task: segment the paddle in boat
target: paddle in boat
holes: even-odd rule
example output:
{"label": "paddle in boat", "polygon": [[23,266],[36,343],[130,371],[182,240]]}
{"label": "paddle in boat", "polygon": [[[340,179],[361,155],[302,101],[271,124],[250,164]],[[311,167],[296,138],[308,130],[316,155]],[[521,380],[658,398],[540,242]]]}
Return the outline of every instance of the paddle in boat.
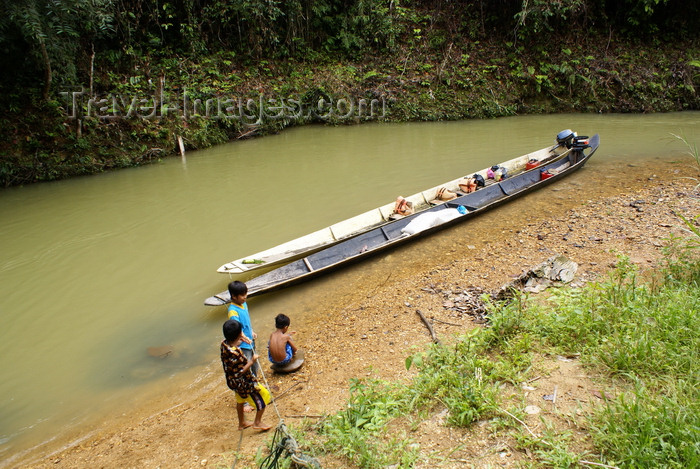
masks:
{"label": "paddle in boat", "polygon": [[[342,266],[466,220],[527,193],[553,183],[581,168],[598,148],[600,139],[597,134],[592,137],[580,137],[569,129],[558,133],[555,145],[493,166],[473,174],[430,189],[350,219],[325,229],[332,236],[324,238],[323,230],[268,250],[265,255],[254,255],[245,259],[257,259],[264,264],[266,259],[282,266],[246,281],[249,297],[298,283]],[[227,291],[205,299],[205,305],[215,306],[227,304],[231,300]],[[236,261],[228,264],[231,272],[242,266],[255,265]],[[344,232],[333,227],[345,227]]]}

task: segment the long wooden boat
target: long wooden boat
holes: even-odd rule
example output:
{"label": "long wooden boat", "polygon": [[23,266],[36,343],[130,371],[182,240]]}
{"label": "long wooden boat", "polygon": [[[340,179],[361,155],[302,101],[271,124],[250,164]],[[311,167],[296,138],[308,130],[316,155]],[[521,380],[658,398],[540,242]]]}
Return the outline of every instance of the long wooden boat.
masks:
{"label": "long wooden boat", "polygon": [[[554,146],[501,164],[509,169],[509,177],[498,182],[494,181],[475,191],[431,207],[426,191],[419,194],[428,206],[412,215],[385,223],[333,244],[247,281],[249,297],[276,290],[295,284],[393,247],[464,221],[527,193],[555,182],[581,168],[597,150],[600,140],[597,134],[592,137],[577,137],[572,131],[563,131],[558,136],[571,132],[566,141],[559,142]],[[205,299],[205,305],[216,306],[230,302],[230,294],[226,291]],[[542,164],[530,169],[526,169],[537,156]]]}
{"label": "long wooden boat", "polygon": [[[217,272],[229,274],[233,279],[247,279],[313,253],[397,220],[394,201],[353,217],[263,251],[226,263],[218,268]],[[537,160],[542,164],[563,157],[569,150],[565,139],[569,130],[560,132],[566,136],[559,138],[555,145],[501,163],[497,166],[503,167],[512,175],[523,170],[528,161]],[[444,188],[451,192],[460,193],[459,182],[461,177],[404,198],[413,206],[414,213],[420,213],[440,203],[436,198],[437,191]],[[475,172],[486,179],[488,168]]]}

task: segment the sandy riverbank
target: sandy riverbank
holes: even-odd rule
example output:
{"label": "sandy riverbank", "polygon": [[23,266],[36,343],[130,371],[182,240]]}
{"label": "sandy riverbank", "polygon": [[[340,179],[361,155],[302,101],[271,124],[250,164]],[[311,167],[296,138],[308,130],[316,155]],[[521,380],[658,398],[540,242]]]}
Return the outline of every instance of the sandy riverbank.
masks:
{"label": "sandy riverbank", "polygon": [[[563,254],[579,264],[577,281],[597,279],[615,263],[617,254],[624,254],[643,269],[657,264],[668,236],[679,233],[682,225],[674,211],[690,218],[700,213],[700,197],[695,187],[697,181],[679,176],[698,177],[697,167],[686,162],[654,169],[636,168],[598,195],[589,193],[569,206],[529,214],[526,223],[504,229],[503,223],[483,228],[480,239],[467,245],[445,242],[449,260],[396,272],[336,290],[322,308],[295,322],[296,339],[306,350],[307,364],[293,376],[270,375],[267,363],[263,361],[272,393],[280,396],[278,406],[281,417],[292,427],[304,416],[312,418],[337,410],[348,396],[348,379],[368,376],[400,380],[411,376],[403,364],[407,355],[429,343],[431,339],[415,310],[431,318],[437,335],[445,337],[478,326],[469,315],[444,307],[451,294],[473,286],[490,291],[554,254]],[[225,386],[218,357],[214,356],[198,380],[160,400],[87,432],[70,447],[50,454],[28,454],[16,467],[52,468],[141,467],[230,467],[239,441],[233,396]],[[252,467],[253,456],[269,435],[249,430],[244,430],[238,467]],[[463,437],[463,432],[447,432],[443,437],[442,445]],[[263,420],[274,425],[279,420],[272,405]],[[324,467],[342,467],[342,461],[322,460]],[[526,208],[523,202],[517,202],[516,211]]]}

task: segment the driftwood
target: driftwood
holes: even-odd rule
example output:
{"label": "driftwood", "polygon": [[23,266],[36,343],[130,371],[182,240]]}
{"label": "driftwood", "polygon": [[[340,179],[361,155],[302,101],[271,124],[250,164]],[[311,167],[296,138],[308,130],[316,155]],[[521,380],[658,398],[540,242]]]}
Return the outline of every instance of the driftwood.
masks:
{"label": "driftwood", "polygon": [[524,272],[514,280],[503,286],[491,296],[497,300],[502,300],[512,297],[513,290],[520,290],[533,293],[539,293],[557,282],[568,283],[572,281],[579,265],[564,256],[554,256],[539,265]]}
{"label": "driftwood", "polygon": [[245,132],[242,132],[235,138],[240,139],[244,139],[249,137],[255,134],[258,130],[258,128],[257,127],[253,127],[253,128]]}
{"label": "driftwood", "polygon": [[[474,321],[478,323],[485,323],[486,305],[481,297],[488,293],[478,287],[471,286],[467,288],[458,287],[457,291],[449,290],[442,292],[445,300],[442,305],[444,309],[454,311],[450,314],[460,317],[467,315],[472,316]],[[434,319],[436,321],[455,326],[461,326],[458,324],[450,323]],[[430,290],[431,293],[438,293],[434,290]]]}
{"label": "driftwood", "polygon": [[422,312],[418,310],[416,310],[416,312],[419,316],[428,329],[430,333],[434,343],[438,343],[440,342],[435,333],[432,327],[432,326]]}

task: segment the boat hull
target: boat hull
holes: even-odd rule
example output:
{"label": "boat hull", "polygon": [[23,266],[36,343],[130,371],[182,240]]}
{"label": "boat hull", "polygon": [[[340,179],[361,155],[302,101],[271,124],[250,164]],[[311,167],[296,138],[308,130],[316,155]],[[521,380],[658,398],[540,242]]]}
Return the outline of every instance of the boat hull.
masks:
{"label": "boat hull", "polygon": [[[589,139],[587,148],[573,151],[567,156],[532,170],[521,173],[452,200],[371,230],[321,250],[254,278],[247,282],[249,297],[277,290],[306,281],[312,278],[363,259],[470,219],[526,194],[554,183],[583,167],[599,147],[599,136],[595,135]],[[215,306],[227,304],[231,300],[227,291],[206,299],[204,305]],[[420,225],[419,218],[439,220],[433,225],[427,225],[416,231],[411,226]],[[552,175],[547,178],[541,178],[541,171],[548,171]],[[450,215],[443,220],[443,214]],[[454,210],[448,213],[443,210]]]}
{"label": "boat hull", "polygon": [[[217,272],[229,274],[232,279],[247,280],[281,266],[364,233],[372,229],[395,222],[394,201],[353,217],[266,250],[227,263],[218,268]],[[549,161],[562,157],[567,151],[565,145],[557,144],[504,162],[498,165],[507,168],[511,175],[519,168],[524,168],[527,161],[534,159],[541,161]],[[434,200],[439,189],[443,188],[458,193],[461,177],[406,197],[407,201],[413,204],[415,213],[424,212],[436,204]],[[484,169],[476,172],[486,179],[488,170]]]}

